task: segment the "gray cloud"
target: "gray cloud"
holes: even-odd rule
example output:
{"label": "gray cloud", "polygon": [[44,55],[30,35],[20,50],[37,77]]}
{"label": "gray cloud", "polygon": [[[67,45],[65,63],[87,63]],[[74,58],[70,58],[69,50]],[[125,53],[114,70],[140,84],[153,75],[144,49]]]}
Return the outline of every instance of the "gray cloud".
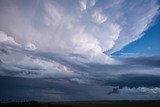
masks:
{"label": "gray cloud", "polygon": [[119,94],[119,88],[118,87],[114,87],[112,91],[107,94]]}
{"label": "gray cloud", "polygon": [[[132,91],[136,93],[141,93],[141,90],[145,89],[144,94],[150,93],[150,97],[154,99],[154,95],[158,96],[155,98],[160,98],[157,94],[159,94],[160,80],[159,78],[160,74],[160,56],[146,57],[137,56],[135,57],[116,57],[110,56],[110,53],[114,52],[122,48],[126,45],[140,38],[145,30],[147,30],[153,20],[158,13],[159,5],[156,0],[150,1],[135,1],[130,3],[124,0],[116,1],[93,1],[95,0],[69,1],[63,0],[60,2],[56,0],[52,1],[48,0],[44,2],[43,0],[37,1],[23,1],[15,0],[14,2],[10,0],[0,0],[0,13],[1,17],[0,22],[0,83],[0,93],[1,97],[9,100],[12,99],[33,99],[42,100],[46,99],[47,101],[52,99],[56,101],[63,100],[86,100],[90,99],[93,100],[116,99],[128,99],[125,95],[129,93],[133,94]],[[137,98],[139,96],[132,96],[129,99]],[[140,99],[148,99],[144,96],[141,96]],[[138,13],[134,8],[139,9]],[[153,95],[151,93],[157,92]],[[11,87],[12,91],[9,91]],[[117,94],[111,94],[113,93],[119,93]]]}
{"label": "gray cloud", "polygon": [[[83,57],[76,55],[76,56],[71,54],[70,57],[66,57],[66,55],[62,55],[55,53],[45,52],[38,50],[25,50],[25,48],[17,47],[16,49],[15,47],[11,45],[1,44],[1,50],[4,50],[10,54],[4,54],[1,58],[1,62],[0,67],[1,75],[8,76],[14,76],[32,78],[38,77],[45,78],[43,77],[56,78],[67,78],[75,82],[80,83],[95,83],[103,85],[103,84],[123,87],[126,86],[138,87],[143,85],[146,86],[159,86],[159,81],[158,77],[160,76],[159,72],[160,66],[159,67],[160,58],[158,57],[128,57],[123,58],[119,57],[112,57],[119,63],[115,64],[108,64],[90,63],[83,62]],[[155,72],[156,76],[152,73]],[[149,78],[154,78],[152,79],[147,79]]]}
{"label": "gray cloud", "polygon": [[0,98],[4,101],[24,101],[28,100],[47,101],[64,101],[91,100],[119,100],[117,99],[122,100],[145,99],[151,100],[160,98],[159,92],[159,88],[157,87],[148,87],[128,88],[130,87],[117,88],[119,92],[120,93],[114,94],[107,94],[109,93],[115,89],[115,87],[109,86],[102,86],[94,84],[90,85],[89,84],[85,85],[81,85],[73,82],[66,79],[59,79],[39,78],[32,78],[32,79],[16,77],[5,77],[0,76]]}
{"label": "gray cloud", "polygon": [[137,87],[135,88],[140,87],[160,87],[160,78],[159,80],[160,76],[154,75],[137,74],[122,74],[124,75],[120,75],[118,76],[113,78],[109,78],[105,80],[103,80],[104,84],[105,85],[118,86],[122,88],[123,87],[132,87],[130,88]]}

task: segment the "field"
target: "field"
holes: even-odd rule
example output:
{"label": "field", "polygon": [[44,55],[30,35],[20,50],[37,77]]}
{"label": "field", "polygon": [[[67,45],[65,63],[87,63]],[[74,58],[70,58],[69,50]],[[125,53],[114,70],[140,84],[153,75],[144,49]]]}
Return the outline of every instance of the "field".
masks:
{"label": "field", "polygon": [[1,102],[0,107],[160,107],[160,101],[91,101],[75,102],[53,102],[55,103],[51,102],[45,103],[32,101],[30,102],[18,102],[2,103]]}

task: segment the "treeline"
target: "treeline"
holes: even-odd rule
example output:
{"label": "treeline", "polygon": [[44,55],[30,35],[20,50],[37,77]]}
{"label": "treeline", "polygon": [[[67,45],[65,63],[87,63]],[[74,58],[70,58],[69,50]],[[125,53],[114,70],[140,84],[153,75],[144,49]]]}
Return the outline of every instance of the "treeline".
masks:
{"label": "treeline", "polygon": [[92,101],[86,102],[88,101],[82,102],[61,102],[47,103],[32,101],[28,102],[16,102],[2,103],[1,102],[0,107],[160,107],[160,101]]}

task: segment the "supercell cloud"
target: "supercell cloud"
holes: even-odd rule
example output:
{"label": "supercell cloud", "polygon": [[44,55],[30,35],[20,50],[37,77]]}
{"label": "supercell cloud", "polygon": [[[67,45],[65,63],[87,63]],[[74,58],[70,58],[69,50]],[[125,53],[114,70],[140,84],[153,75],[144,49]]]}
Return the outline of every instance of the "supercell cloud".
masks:
{"label": "supercell cloud", "polygon": [[[121,0],[61,0],[61,2],[58,0],[27,0],[29,1],[21,0],[0,0],[0,77],[0,85],[6,84],[5,87],[0,89],[2,95],[2,99],[8,100],[10,97],[4,94],[8,91],[4,91],[10,87],[14,89],[14,85],[9,84],[10,80],[14,79],[13,84],[18,85],[24,88],[24,90],[14,90],[12,95],[15,100],[27,95],[17,96],[16,98],[16,94],[28,90],[25,88],[29,85],[31,93],[38,92],[43,93],[43,99],[38,99],[37,95],[26,98],[27,100],[33,99],[42,100],[49,96],[46,100],[84,100],[93,99],[97,100],[110,99],[128,99],[127,94],[132,95],[129,99],[133,99],[137,98],[142,99],[149,99],[144,96],[148,95],[152,98],[160,98],[159,94],[160,92],[159,83],[160,58],[159,56],[147,57],[113,57],[112,53],[116,52],[124,48],[125,46],[142,37],[145,31],[153,25],[159,13],[159,5],[157,0],[135,0],[133,1]],[[143,80],[149,77],[154,79],[154,81],[147,80],[143,82]],[[24,83],[17,81],[19,80],[26,82],[26,86],[21,85]],[[36,81],[30,85],[32,79]],[[88,95],[83,94],[80,92],[88,93]],[[71,94],[75,92],[78,96]],[[39,81],[43,82],[42,87]],[[34,84],[37,84],[38,90]],[[94,89],[90,92],[89,92],[91,88]],[[134,92],[137,96],[133,96]],[[141,93],[141,97],[137,94]],[[154,77],[156,73],[156,78]]]}

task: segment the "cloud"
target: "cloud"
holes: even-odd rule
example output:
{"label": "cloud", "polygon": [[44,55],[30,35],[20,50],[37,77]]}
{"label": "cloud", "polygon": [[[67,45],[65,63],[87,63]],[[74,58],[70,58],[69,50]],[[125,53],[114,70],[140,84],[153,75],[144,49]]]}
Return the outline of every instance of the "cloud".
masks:
{"label": "cloud", "polygon": [[96,0],[89,0],[90,4],[91,8],[92,7],[96,4]]}
{"label": "cloud", "polygon": [[89,8],[94,6],[96,4],[96,0],[79,0],[80,10],[83,11],[84,11]]}
{"label": "cloud", "polygon": [[82,79],[76,78],[72,78],[71,80],[76,82],[80,84],[84,84],[86,82]]}
{"label": "cloud", "polygon": [[[128,6],[126,7],[122,7],[122,10],[126,8],[130,8],[125,11],[121,13],[123,15],[119,17],[122,17],[123,19],[120,18],[120,19],[122,23],[120,24],[124,27],[123,28],[122,32],[121,32],[119,37],[115,43],[114,47],[111,49],[111,53],[113,53],[121,49],[125,46],[134,41],[142,37],[144,32],[145,31],[150,27],[151,23],[156,15],[160,14],[158,13],[159,5],[158,5],[156,0],[151,2],[150,1],[146,1],[144,4],[143,1],[137,2],[129,2],[131,3],[125,2],[124,5]],[[135,8],[138,8],[139,11],[137,12],[136,13]],[[130,15],[131,15],[131,17],[127,17]]]}
{"label": "cloud", "polygon": [[131,88],[125,87],[119,90],[123,93],[133,94],[137,94],[150,95],[159,95],[160,93],[160,88],[158,87],[153,87],[147,88],[149,87],[145,87]]}
{"label": "cloud", "polygon": [[[11,45],[1,44],[0,47],[0,51],[2,54],[0,55],[0,59],[2,63],[1,66],[2,70],[1,71],[2,74],[13,76],[34,77],[50,77],[54,78],[59,77],[59,78],[66,77],[71,79],[76,78],[81,79],[85,81],[87,80],[100,81],[104,84],[111,84],[115,82],[115,84],[123,85],[127,84],[129,84],[124,82],[124,84],[123,84],[124,78],[122,78],[124,74],[128,74],[125,79],[130,79],[127,81],[131,81],[135,82],[135,87],[137,82],[139,81],[132,81],[142,78],[142,80],[146,78],[142,76],[149,75],[153,76],[153,72],[157,74],[158,75],[160,75],[160,73],[158,72],[160,68],[159,63],[159,57],[127,57],[123,58],[119,57],[112,57],[110,60],[109,58],[104,61],[106,61],[113,62],[111,63],[107,63],[103,62],[106,57],[104,54],[104,56],[96,57],[89,59],[79,55],[80,54],[71,54],[69,55],[57,53],[42,51],[38,49],[36,50],[29,50],[22,46],[23,47],[16,47]],[[118,78],[119,81],[123,81],[120,83],[117,81],[112,80],[112,78],[108,80],[109,77],[113,77]],[[141,74],[141,76],[135,77],[130,76],[129,74],[133,75],[134,74]],[[155,84],[150,84],[150,80],[147,84],[153,85]],[[107,83],[103,82],[105,81],[109,81]],[[140,84],[138,85],[143,85],[143,82]],[[138,78],[136,79],[133,78]],[[155,80],[158,81],[160,80]]]}
{"label": "cloud", "polygon": [[99,11],[98,10],[93,13],[92,17],[96,23],[100,24],[104,23],[107,19],[107,16],[104,15]]}
{"label": "cloud", "polygon": [[7,76],[21,77],[34,78],[42,77],[61,78],[67,78],[76,77],[79,75],[73,71],[68,67],[67,63],[63,63],[61,57],[57,60],[55,59],[59,57],[55,56],[54,56],[52,60],[50,57],[55,54],[48,55],[44,57],[43,54],[43,52],[40,52],[40,56],[38,51],[29,49],[29,50],[24,47],[16,47],[16,48],[9,45],[6,46],[6,43],[3,48],[3,45],[0,45],[0,49],[3,54],[0,55],[0,59],[2,63],[0,65],[0,75]]}
{"label": "cloud", "polygon": [[1,49],[0,51],[1,55],[6,54],[4,55],[9,55],[9,52],[4,49]]}
{"label": "cloud", "polygon": [[[11,1],[1,1],[1,8],[0,14],[3,14],[0,21],[1,23],[0,28],[7,33],[11,34],[17,42],[23,45],[30,43],[34,44],[38,49],[47,51],[49,50],[53,52],[75,54],[79,54],[94,60],[98,57],[105,60],[101,62],[109,63],[110,58],[108,58],[109,56],[104,57],[104,51],[109,54],[119,50],[131,42],[141,37],[143,32],[147,29],[155,16],[157,15],[159,6],[156,1],[157,0],[142,2],[144,1],[136,1],[130,2],[122,0],[117,2],[115,1],[103,1],[87,0],[81,0],[83,1],[76,2],[71,1],[67,3],[55,1],[48,1],[44,3],[42,2],[44,1],[34,2],[29,1],[25,7],[25,2],[20,3],[15,0],[16,4]],[[73,9],[69,8],[72,4]],[[139,12],[136,11],[135,8],[139,10]],[[106,3],[108,5],[102,5]],[[79,11],[79,9],[82,10],[84,11]],[[98,23],[100,24],[95,24],[95,22]],[[80,7],[77,6],[80,5]]]}
{"label": "cloud", "polygon": [[114,87],[112,91],[107,94],[119,94],[119,88],[118,87]]}
{"label": "cloud", "polygon": [[[86,100],[91,99],[95,100],[114,99],[147,99],[145,96],[149,96],[148,99],[157,99],[160,97],[159,94],[160,79],[159,68],[159,57],[132,57],[126,58],[116,57],[112,58],[119,62],[111,64],[100,63],[96,63],[84,61],[85,58],[78,54],[64,55],[57,53],[49,52],[38,50],[27,50],[23,47],[15,47],[11,45],[1,44],[0,47],[0,52],[4,53],[8,52],[8,54],[3,54],[3,56],[0,56],[1,63],[0,64],[0,84],[4,85],[0,89],[3,94],[2,94],[1,98],[5,99],[5,100],[11,96],[14,96],[13,99],[17,99],[20,97],[29,99],[45,100],[47,96],[47,100],[63,101],[64,100]],[[36,94],[27,95],[24,93],[28,92]],[[7,93],[11,93],[9,97]],[[22,88],[16,88],[20,86]],[[12,89],[12,91],[6,91]],[[77,99],[73,99],[74,96]]]}
{"label": "cloud", "polygon": [[48,2],[45,6],[45,7],[47,14],[48,15],[44,16],[44,18],[46,22],[47,26],[48,25],[58,26],[59,22],[60,24],[62,20],[62,16],[61,13],[60,13],[58,8],[55,6],[49,3]]}
{"label": "cloud", "polygon": [[8,43],[14,45],[18,45],[20,44],[16,43],[13,37],[7,36],[7,34],[1,31],[0,32],[0,43]]}
{"label": "cloud", "polygon": [[150,75],[148,74],[135,74],[131,73],[133,74],[124,74],[115,76],[111,76],[102,80],[103,83],[104,81],[104,85],[117,86],[121,88],[126,87],[132,88],[145,87],[158,87],[160,86],[159,81],[160,81],[159,76],[151,74]]}
{"label": "cloud", "polygon": [[87,2],[87,0],[80,0],[80,10],[82,11],[86,10],[87,6],[86,8]]}
{"label": "cloud", "polygon": [[[0,97],[3,98],[3,101],[22,101],[26,100],[28,101],[32,100],[41,101],[75,101],[94,100],[128,100],[126,99],[135,100],[158,100],[160,97],[158,89],[160,88],[156,87],[146,87],[130,88],[126,87],[117,89],[119,90],[119,94],[107,94],[114,89],[114,87],[108,86],[101,86],[93,84],[92,85],[88,84],[78,84],[74,82],[72,82],[66,79],[58,79],[38,78],[30,78],[10,77],[5,77],[0,76],[0,86],[4,87],[0,87],[1,95]],[[155,92],[156,89],[156,94]],[[152,92],[147,92],[150,91]]]}
{"label": "cloud", "polygon": [[[158,56],[152,57],[144,57],[137,55],[128,58],[129,54],[124,57],[113,57],[111,54],[121,49],[128,44],[142,37],[144,32],[151,26],[158,13],[159,5],[156,0],[150,0],[142,1],[136,0],[132,1],[122,0],[108,0],[104,1],[98,0],[83,0],[77,1],[73,0],[67,1],[52,0],[42,1],[23,1],[15,0],[14,2],[10,0],[1,0],[0,3],[0,31],[0,86],[0,90],[3,94],[2,98],[7,98],[13,95],[13,99],[21,98],[36,99],[40,98],[49,100],[64,101],[69,100],[86,100],[123,99],[133,99],[137,98],[142,99],[148,99],[144,96],[149,96],[149,99],[155,98],[160,98],[159,94],[160,80],[160,59]],[[25,92],[30,92],[32,95],[26,95]]]}
{"label": "cloud", "polygon": [[31,43],[27,43],[25,46],[25,49],[30,50],[34,50],[38,48],[35,46],[35,45]]}

